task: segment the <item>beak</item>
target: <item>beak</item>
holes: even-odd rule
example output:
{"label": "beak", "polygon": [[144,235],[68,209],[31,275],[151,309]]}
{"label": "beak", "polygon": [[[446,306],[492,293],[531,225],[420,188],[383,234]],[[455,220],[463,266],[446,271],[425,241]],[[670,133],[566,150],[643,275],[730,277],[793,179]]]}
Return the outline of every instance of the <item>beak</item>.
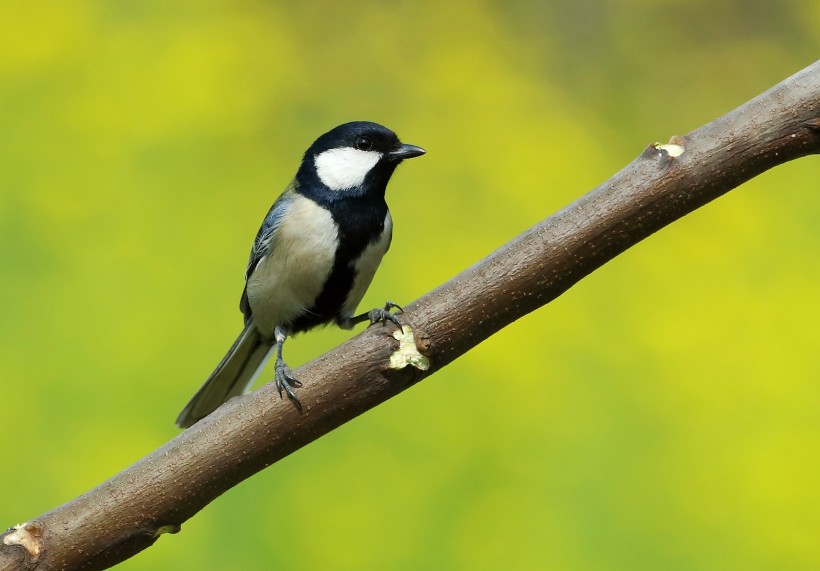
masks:
{"label": "beak", "polygon": [[426,153],[426,151],[420,147],[408,144],[402,144],[398,149],[387,154],[387,156],[390,160],[399,161],[420,156]]}

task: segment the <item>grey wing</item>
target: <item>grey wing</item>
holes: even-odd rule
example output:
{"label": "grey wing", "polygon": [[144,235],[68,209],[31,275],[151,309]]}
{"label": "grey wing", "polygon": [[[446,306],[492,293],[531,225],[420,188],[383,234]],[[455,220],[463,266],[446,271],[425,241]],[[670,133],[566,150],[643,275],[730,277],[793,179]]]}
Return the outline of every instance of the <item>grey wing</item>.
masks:
{"label": "grey wing", "polygon": [[246,326],[252,315],[247,294],[247,282],[260,262],[266,257],[273,247],[274,234],[286,210],[288,203],[293,199],[295,192],[295,180],[286,189],[276,200],[269,210],[258,231],[251,250],[245,274],[245,280],[246,284],[240,300],[240,309],[244,316]]}

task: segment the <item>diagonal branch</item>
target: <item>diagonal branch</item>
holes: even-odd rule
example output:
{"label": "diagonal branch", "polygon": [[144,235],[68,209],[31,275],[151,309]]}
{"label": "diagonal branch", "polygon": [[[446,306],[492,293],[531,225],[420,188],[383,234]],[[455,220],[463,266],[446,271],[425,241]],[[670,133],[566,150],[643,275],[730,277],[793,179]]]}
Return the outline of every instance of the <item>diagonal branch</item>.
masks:
{"label": "diagonal branch", "polygon": [[226,490],[306,444],[427,377],[516,319],[551,301],[601,265],[658,230],[773,166],[820,151],[820,61],[719,119],[665,145],[653,145],[606,182],[408,307],[401,320],[407,325],[403,338],[393,326],[372,328],[301,368],[303,415],[277,396],[272,385],[235,399],[136,464],[78,498],[4,534],[0,550],[0,569],[105,569],[150,546],[162,533],[179,531],[181,524]]}

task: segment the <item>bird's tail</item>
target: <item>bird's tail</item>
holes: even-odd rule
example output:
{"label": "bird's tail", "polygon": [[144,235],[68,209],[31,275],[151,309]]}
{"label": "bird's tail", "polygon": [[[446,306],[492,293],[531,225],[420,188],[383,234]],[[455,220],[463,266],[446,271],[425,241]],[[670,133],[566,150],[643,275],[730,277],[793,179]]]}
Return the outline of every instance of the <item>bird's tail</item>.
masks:
{"label": "bird's tail", "polygon": [[181,412],[176,421],[176,425],[181,428],[186,428],[208,415],[230,398],[244,393],[251,385],[261,371],[273,352],[273,346],[263,338],[251,319],[226,355],[203,385]]}

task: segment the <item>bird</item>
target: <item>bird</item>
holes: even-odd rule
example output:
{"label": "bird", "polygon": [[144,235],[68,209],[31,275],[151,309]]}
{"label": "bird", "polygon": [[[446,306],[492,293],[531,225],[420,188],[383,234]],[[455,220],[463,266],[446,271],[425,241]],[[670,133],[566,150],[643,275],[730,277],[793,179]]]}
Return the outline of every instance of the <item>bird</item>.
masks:
{"label": "bird", "polygon": [[223,402],[248,391],[271,357],[275,355],[274,382],[281,399],[284,392],[301,414],[302,406],[294,390],[303,386],[283,359],[283,345],[289,336],[332,323],[346,330],[367,320],[371,324],[391,322],[400,328],[400,306],[389,301],[384,306],[356,315],[356,310],[391,242],[393,223],[385,198],[386,187],[396,168],[402,161],[426,154],[421,147],[402,143],[393,131],[379,124],[366,121],[354,121],[337,126],[316,139],[305,152],[295,177],[275,201],[262,222],[251,248],[240,305],[244,318],[244,328],[223,359],[178,416],[175,424],[182,429],[189,427],[216,410]]}

